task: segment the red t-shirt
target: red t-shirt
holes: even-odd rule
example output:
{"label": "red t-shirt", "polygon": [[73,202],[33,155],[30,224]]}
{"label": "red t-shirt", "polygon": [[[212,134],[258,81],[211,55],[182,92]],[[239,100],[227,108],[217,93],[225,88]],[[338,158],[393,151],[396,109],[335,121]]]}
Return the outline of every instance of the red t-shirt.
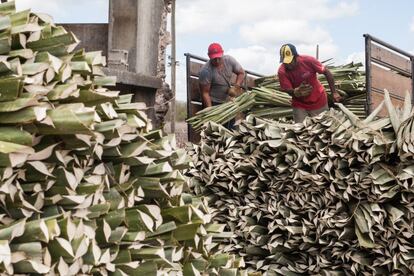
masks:
{"label": "red t-shirt", "polygon": [[314,110],[322,108],[327,102],[327,97],[324,88],[317,78],[317,73],[323,74],[325,71],[325,67],[314,57],[303,55],[297,55],[296,60],[297,64],[294,70],[290,71],[286,69],[284,64],[281,65],[278,70],[278,76],[281,88],[287,90],[297,88],[302,83],[312,85],[312,90],[309,96],[305,97],[292,97],[292,107],[308,110]]}

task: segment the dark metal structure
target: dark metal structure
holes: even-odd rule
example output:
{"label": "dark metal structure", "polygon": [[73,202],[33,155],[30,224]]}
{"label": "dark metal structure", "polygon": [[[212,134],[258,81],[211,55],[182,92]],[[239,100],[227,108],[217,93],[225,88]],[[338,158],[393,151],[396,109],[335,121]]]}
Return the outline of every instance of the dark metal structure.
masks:
{"label": "dark metal structure", "polygon": [[[366,70],[366,81],[367,99],[366,110],[368,114],[380,104],[383,99],[384,89],[388,89],[393,104],[400,107],[403,105],[406,91],[413,94],[414,90],[414,56],[411,54],[368,34],[365,34],[365,48]],[[378,115],[387,115],[385,107]]]}
{"label": "dark metal structure", "polygon": [[[187,118],[194,116],[198,111],[202,110],[202,105],[201,92],[200,94],[198,79],[200,70],[204,64],[204,63],[208,61],[207,59],[186,52],[186,66],[187,100]],[[255,86],[255,79],[264,76],[262,75],[245,69],[245,77],[243,85],[246,89],[251,88]],[[193,143],[197,143],[200,139],[199,133],[195,131],[192,128],[190,124],[188,124],[188,141]],[[236,77],[234,74],[232,81],[233,84]]]}

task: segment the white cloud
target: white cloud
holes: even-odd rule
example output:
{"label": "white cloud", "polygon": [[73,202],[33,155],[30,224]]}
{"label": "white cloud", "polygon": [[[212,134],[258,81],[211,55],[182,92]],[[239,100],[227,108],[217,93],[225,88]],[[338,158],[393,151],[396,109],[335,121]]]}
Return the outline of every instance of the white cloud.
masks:
{"label": "white cloud", "polygon": [[[280,21],[293,18],[300,18],[305,21],[326,20],[354,15],[358,12],[358,2],[355,0],[346,0],[339,3],[327,0],[263,0],[252,3],[252,0],[211,0],[207,1],[203,0],[183,0],[177,2],[177,31],[181,33],[221,33],[226,31],[233,27],[241,27],[245,25],[250,25],[254,22],[258,22],[276,18]],[[269,32],[276,30],[270,28]]]}
{"label": "white cloud", "polygon": [[293,19],[279,20],[271,19],[240,27],[240,33],[242,38],[249,43],[260,43],[268,45],[276,44],[282,41],[288,41],[293,43],[316,44],[319,42],[330,41],[331,38],[328,32],[319,27],[314,27],[309,24],[309,22],[302,20]]}
{"label": "white cloud", "polygon": [[241,43],[249,46],[231,50],[226,53],[233,53],[243,64],[245,68],[266,74],[275,72],[278,65],[279,56],[278,52],[281,45],[287,42],[295,44],[300,54],[315,55],[317,44],[320,49],[320,60],[335,58],[338,54],[338,48],[327,29],[323,27],[324,21],[356,15],[359,9],[358,0],[333,1],[329,0],[264,0],[253,2],[249,0],[211,0],[207,1],[201,0],[182,0],[177,3],[177,31],[179,35],[201,34],[207,37],[216,37],[221,34],[228,35],[237,39],[241,38]]}
{"label": "white cloud", "polygon": [[279,65],[278,59],[279,59],[277,52],[271,51],[261,46],[251,46],[246,48],[240,48],[230,49],[225,53],[234,57],[245,69],[258,73],[268,75],[275,74]]}
{"label": "white cloud", "polygon": [[352,62],[356,63],[358,62],[362,62],[365,67],[365,52],[355,52],[353,53],[352,53],[347,57],[345,62],[348,63]]}

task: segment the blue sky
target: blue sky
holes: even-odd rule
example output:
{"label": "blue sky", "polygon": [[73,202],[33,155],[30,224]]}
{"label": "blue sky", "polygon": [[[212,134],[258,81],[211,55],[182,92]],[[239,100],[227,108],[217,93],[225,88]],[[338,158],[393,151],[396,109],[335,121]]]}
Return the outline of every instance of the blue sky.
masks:
{"label": "blue sky", "polygon": [[[274,74],[278,66],[278,50],[283,43],[290,42],[296,44],[300,53],[315,55],[316,44],[320,45],[321,59],[334,58],[334,62],[340,64],[350,61],[362,61],[364,57],[364,33],[369,33],[406,51],[414,52],[414,1],[408,0],[305,0],[177,0],[177,58],[180,62],[177,74],[177,98],[185,101],[185,60],[184,53],[188,52],[206,57],[206,50],[210,42],[221,42],[226,53],[235,57],[245,68],[265,75]],[[108,8],[108,0],[15,0],[19,10],[34,6],[34,10],[51,14],[56,22],[63,23],[77,22],[81,23],[100,22],[107,22]]]}

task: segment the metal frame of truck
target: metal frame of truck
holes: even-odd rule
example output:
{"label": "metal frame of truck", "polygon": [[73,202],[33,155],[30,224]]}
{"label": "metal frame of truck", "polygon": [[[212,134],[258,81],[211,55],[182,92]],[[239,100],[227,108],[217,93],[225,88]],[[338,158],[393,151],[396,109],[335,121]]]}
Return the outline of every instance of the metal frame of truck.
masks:
{"label": "metal frame of truck", "polygon": [[[380,104],[383,99],[384,89],[388,89],[392,101],[395,106],[401,107],[404,101],[406,92],[407,91],[413,95],[414,89],[413,73],[414,71],[414,57],[413,55],[379,39],[368,34],[365,34],[365,61],[367,98],[366,103],[366,113],[369,114]],[[384,117],[387,113],[385,106],[379,115]]]}

